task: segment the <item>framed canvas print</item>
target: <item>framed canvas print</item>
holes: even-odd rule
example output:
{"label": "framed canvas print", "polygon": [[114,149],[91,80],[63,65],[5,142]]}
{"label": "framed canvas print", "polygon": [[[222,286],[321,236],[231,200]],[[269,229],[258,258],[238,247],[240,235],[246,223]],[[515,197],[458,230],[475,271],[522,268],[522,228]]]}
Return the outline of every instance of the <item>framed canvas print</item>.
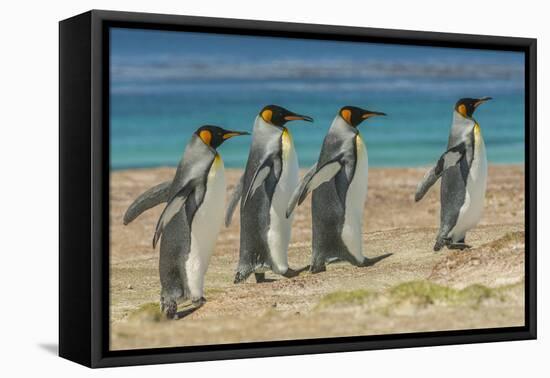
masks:
{"label": "framed canvas print", "polygon": [[102,11],[92,11],[60,22],[60,356],[91,367],[144,364],[528,339],[536,338],[536,39],[437,33]]}

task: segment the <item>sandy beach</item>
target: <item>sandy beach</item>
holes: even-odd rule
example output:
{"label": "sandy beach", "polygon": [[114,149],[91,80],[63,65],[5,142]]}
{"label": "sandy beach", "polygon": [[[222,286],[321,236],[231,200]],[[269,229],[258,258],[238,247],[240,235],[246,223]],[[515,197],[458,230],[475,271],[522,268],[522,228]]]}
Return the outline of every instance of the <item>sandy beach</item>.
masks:
{"label": "sandy beach", "polygon": [[[473,247],[466,251],[444,250],[436,254],[432,249],[438,225],[439,209],[439,183],[434,187],[420,203],[414,203],[413,196],[417,184],[425,172],[425,168],[372,168],[369,172],[369,189],[364,218],[364,253],[368,258],[387,253],[394,254],[371,267],[360,268],[344,263],[328,264],[326,272],[313,275],[306,271],[291,280],[268,274],[274,281],[256,285],[252,276],[245,284],[233,285],[234,271],[238,260],[239,226],[238,209],[230,227],[222,229],[206,278],[206,304],[188,317],[175,321],[165,321],[157,310],[160,287],[158,273],[158,250],[152,250],[151,241],[162,205],[150,210],[125,227],[121,219],[129,204],[141,193],[150,187],[173,177],[175,168],[140,169],[116,171],[111,174],[111,194],[110,321],[112,350],[345,336],[518,326],[524,325],[524,165],[490,166],[484,216],[480,224],[467,235],[467,243]],[[308,265],[311,255],[311,214],[309,198],[296,211],[288,261],[294,269]],[[228,196],[241,173],[238,169],[227,169]]]}

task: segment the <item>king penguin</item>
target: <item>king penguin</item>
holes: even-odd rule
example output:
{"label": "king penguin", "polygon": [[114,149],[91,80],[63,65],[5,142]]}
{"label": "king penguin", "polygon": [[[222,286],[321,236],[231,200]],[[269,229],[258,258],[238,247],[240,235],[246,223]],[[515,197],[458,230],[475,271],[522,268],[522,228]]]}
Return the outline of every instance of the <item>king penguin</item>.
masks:
{"label": "king penguin", "polygon": [[172,319],[177,317],[177,302],[190,299],[196,309],[204,303],[204,279],[217,237],[223,222],[223,210],[225,206],[225,197],[226,187],[223,161],[216,149],[226,140],[234,136],[247,135],[247,132],[231,131],[215,126],[206,125],[199,128],[192,136],[185,150],[174,177],[170,184],[164,183],[156,186],[140,196],[130,207],[124,217],[124,223],[127,224],[144,211],[162,202],[168,202],[159,218],[153,239],[153,249],[160,242],[160,253],[159,270],[161,286],[160,307],[167,317]]}
{"label": "king penguin", "polygon": [[286,277],[293,277],[298,273],[289,267],[287,251],[290,239],[292,219],[285,217],[286,206],[299,180],[299,166],[291,134],[285,125],[289,121],[300,120],[312,122],[312,117],[297,114],[277,105],[268,105],[262,109],[255,119],[252,136],[252,142],[245,171],[233,193],[226,214],[226,226],[230,225],[233,212],[240,200],[240,213],[241,224],[239,261],[234,283],[244,282],[253,272],[257,282],[263,282],[267,270]]}
{"label": "king penguin", "polygon": [[415,197],[415,202],[421,200],[430,187],[441,177],[440,206],[440,226],[434,247],[434,251],[439,251],[442,247],[446,246],[452,249],[459,249],[470,248],[465,242],[466,232],[476,226],[480,220],[483,212],[488,170],[485,145],[479,124],[473,117],[473,113],[479,105],[491,99],[490,97],[477,98],[464,98],[459,100],[454,107],[453,119],[448,142],[447,151],[441,156],[436,165],[427,172],[422,180],[418,185]]}
{"label": "king penguin", "polygon": [[312,192],[312,255],[311,272],[316,273],[326,270],[325,264],[337,260],[345,260],[356,266],[369,266],[390,255],[388,254],[371,259],[364,256],[362,250],[363,220],[364,205],[367,197],[368,167],[368,159],[366,145],[357,127],[365,120],[374,116],[385,116],[385,113],[371,111],[352,106],[344,106],[337,114],[324,140],[318,161],[306,174],[298,187],[293,194],[287,208],[287,216],[291,215],[296,205],[302,203],[310,192]]}

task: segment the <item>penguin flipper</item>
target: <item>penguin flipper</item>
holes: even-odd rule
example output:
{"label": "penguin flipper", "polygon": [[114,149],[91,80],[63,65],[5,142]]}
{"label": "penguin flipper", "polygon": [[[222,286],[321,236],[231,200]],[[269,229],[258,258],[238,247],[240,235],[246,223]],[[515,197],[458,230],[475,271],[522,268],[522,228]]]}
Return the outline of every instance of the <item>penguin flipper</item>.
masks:
{"label": "penguin flipper", "polygon": [[315,163],[308,171],[304,176],[298,187],[294,191],[291,197],[287,208],[286,215],[287,219],[291,215],[299,200],[307,185],[316,172],[317,170],[317,163]]}
{"label": "penguin flipper", "polygon": [[153,247],[154,249],[163,232],[164,228],[181,209],[185,203],[190,194],[194,191],[199,181],[198,179],[193,179],[195,180],[191,180],[170,199],[167,204],[160,216],[157,224],[153,240]]}
{"label": "penguin flipper", "polygon": [[435,166],[430,169],[425,175],[420,183],[418,184],[415,195],[415,203],[421,200],[430,188],[441,176],[445,170],[458,164],[465,155],[466,149],[466,144],[463,142],[446,151],[440,158]]}
{"label": "penguin flipper", "polygon": [[440,177],[435,174],[436,167],[432,167],[425,175],[422,180],[417,186],[417,188],[415,194],[415,202],[416,202],[420,201],[431,187],[439,178]]}
{"label": "penguin flipper", "polygon": [[128,208],[125,213],[123,219],[123,224],[127,225],[144,212],[151,208],[156,206],[168,200],[170,189],[173,181],[166,181],[149,189],[136,198]]}
{"label": "penguin flipper", "polygon": [[273,163],[272,164],[272,159],[268,156],[259,166],[254,174],[252,181],[243,200],[242,204],[243,208],[247,203],[248,199],[252,197],[256,191],[264,182],[271,172]]}
{"label": "penguin flipper", "polygon": [[244,173],[239,180],[239,181],[235,187],[230,199],[226,212],[225,219],[225,226],[228,227],[231,223],[233,214],[236,207],[239,201],[241,200],[242,196],[244,181]]}
{"label": "penguin flipper", "polygon": [[329,181],[340,171],[343,166],[342,162],[339,159],[330,161],[317,169],[317,164],[312,167],[304,177],[301,184],[294,192],[289,203],[286,214],[287,218],[291,215],[297,203],[299,206],[305,199],[310,192],[314,190],[322,184]]}

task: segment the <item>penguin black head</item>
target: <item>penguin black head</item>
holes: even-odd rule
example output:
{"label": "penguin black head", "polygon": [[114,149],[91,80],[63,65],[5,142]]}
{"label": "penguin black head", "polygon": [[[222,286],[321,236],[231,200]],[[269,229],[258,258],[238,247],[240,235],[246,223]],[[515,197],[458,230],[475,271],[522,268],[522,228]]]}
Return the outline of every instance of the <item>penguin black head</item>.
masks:
{"label": "penguin black head", "polygon": [[226,130],[220,127],[216,126],[208,125],[204,125],[197,129],[195,133],[204,143],[211,147],[215,149],[221,145],[224,141],[235,136],[246,135],[250,135],[250,133],[246,132]]}
{"label": "penguin black head", "polygon": [[259,114],[262,119],[266,122],[270,124],[275,126],[282,127],[289,121],[298,120],[302,120],[310,122],[314,122],[311,117],[294,113],[280,106],[276,105],[268,105],[261,110]]}
{"label": "penguin black head", "polygon": [[455,110],[464,117],[471,118],[474,112],[479,105],[483,103],[492,99],[491,97],[484,97],[480,98],[463,98],[458,101],[455,106]]}
{"label": "penguin black head", "polygon": [[344,119],[350,126],[357,127],[360,123],[369,118],[375,116],[385,116],[386,114],[381,112],[371,111],[363,109],[353,106],[345,106],[340,109],[339,113],[340,117]]}

